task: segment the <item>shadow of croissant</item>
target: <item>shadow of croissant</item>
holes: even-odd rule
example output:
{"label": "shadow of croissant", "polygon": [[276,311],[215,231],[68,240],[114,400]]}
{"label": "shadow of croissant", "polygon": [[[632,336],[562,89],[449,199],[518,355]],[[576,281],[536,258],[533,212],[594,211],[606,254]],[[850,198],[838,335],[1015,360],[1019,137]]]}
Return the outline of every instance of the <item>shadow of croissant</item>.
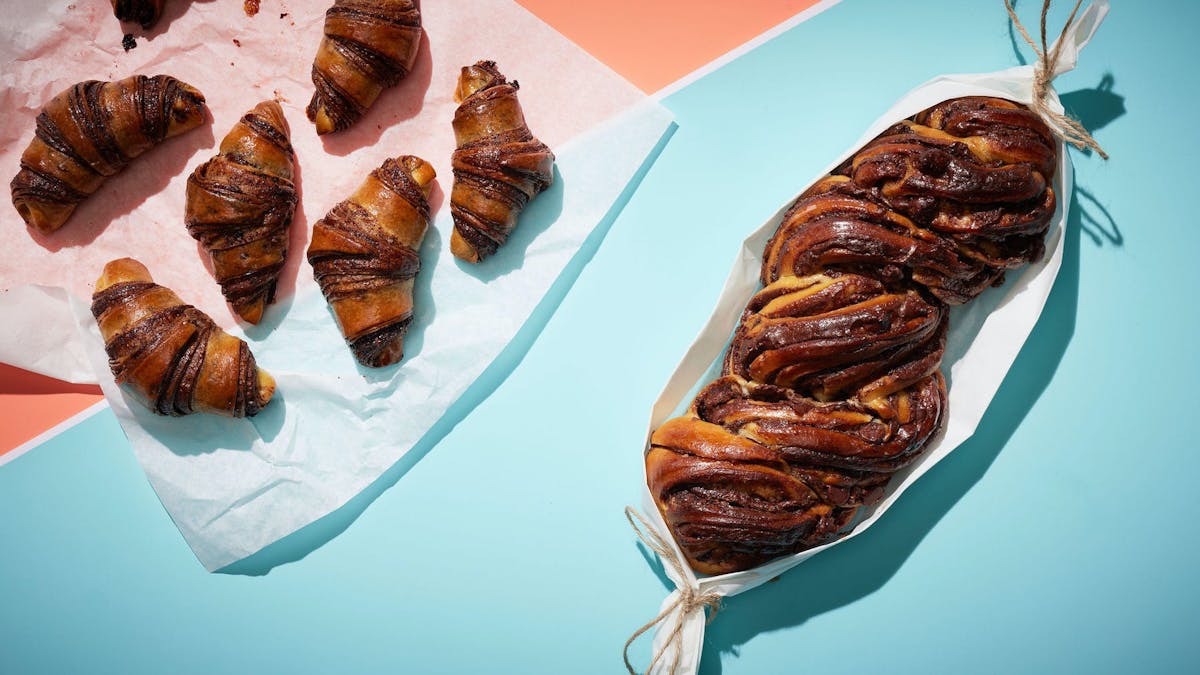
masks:
{"label": "shadow of croissant", "polygon": [[557,221],[562,212],[565,187],[561,173],[556,163],[553,167],[553,179],[551,185],[543,192],[537,195],[529,202],[521,216],[517,225],[506,242],[490,257],[478,263],[468,263],[456,258],[454,261],[460,269],[484,282],[488,282],[519,270],[523,267],[527,250],[533,241]]}
{"label": "shadow of croissant", "polygon": [[1074,334],[1079,291],[1080,245],[1083,223],[1094,217],[1085,211],[1078,187],[1072,198],[1065,236],[1062,266],[1043,313],[1002,384],[974,435],[925,475],[867,533],[816,556],[772,583],[726,600],[715,621],[709,626],[700,669],[701,674],[714,675],[722,671],[721,659],[727,654],[736,657],[742,646],[761,633],[801,625],[815,617],[850,604],[879,590],[900,568],[922,540],[953,507],[979,482],[1051,381]]}
{"label": "shadow of croissant", "polygon": [[214,414],[193,414],[180,417],[170,417],[156,414],[128,388],[120,388],[120,394],[139,428],[177,456],[182,457],[204,455],[219,451],[250,451],[259,437],[269,442],[281,432],[287,423],[284,391],[277,389],[270,404],[254,417],[235,418]]}
{"label": "shadow of croissant", "polygon": [[[607,233],[675,131],[673,123],[649,154],[616,200],[586,239],[510,342],[484,371],[408,453],[369,486],[338,509],[246,558],[221,569],[219,573],[258,576],[265,575],[278,566],[299,560],[345,531],[375,500],[409,471],[461,421],[498,388],[521,362],[587,264],[595,254]],[[531,232],[543,232],[551,223],[523,222]],[[543,215],[553,221],[558,217],[558,209],[542,209]],[[527,216],[538,218],[532,207]]]}
{"label": "shadow of croissant", "polygon": [[[105,180],[95,192],[82,201],[60,229],[50,234],[43,234],[31,228],[26,228],[37,244],[52,253],[62,249],[86,246],[100,236],[114,220],[134,213],[146,202],[157,197],[175,177],[181,174],[193,157],[215,144],[212,111],[206,111],[204,121],[200,127],[166,140],[132,160],[126,168]],[[181,226],[181,218],[179,223],[161,223],[155,225],[162,227]]]}

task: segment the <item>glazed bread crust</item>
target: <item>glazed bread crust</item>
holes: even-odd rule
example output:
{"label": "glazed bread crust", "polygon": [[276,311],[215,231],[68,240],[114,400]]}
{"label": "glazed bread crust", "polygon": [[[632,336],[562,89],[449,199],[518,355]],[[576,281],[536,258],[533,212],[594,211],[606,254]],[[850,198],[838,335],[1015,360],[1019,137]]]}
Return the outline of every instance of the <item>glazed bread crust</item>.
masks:
{"label": "glazed bread crust", "polygon": [[1005,272],[1040,259],[1057,199],[1051,186],[1058,157],[1053,134],[1037,115],[1012,101],[969,96],[946,101],[892,126],[804,193],[787,212],[763,253],[760,291],[749,301],[726,354],[722,376],[702,389],[685,415],[669,420],[653,432],[645,460],[648,486],[664,519],[695,572],[717,574],[742,570],[831,541],[843,533],[861,511],[881,499],[892,476],[920,456],[942,429],[947,412],[946,383],[939,369],[947,340],[949,306],[967,302],[1003,280]]}

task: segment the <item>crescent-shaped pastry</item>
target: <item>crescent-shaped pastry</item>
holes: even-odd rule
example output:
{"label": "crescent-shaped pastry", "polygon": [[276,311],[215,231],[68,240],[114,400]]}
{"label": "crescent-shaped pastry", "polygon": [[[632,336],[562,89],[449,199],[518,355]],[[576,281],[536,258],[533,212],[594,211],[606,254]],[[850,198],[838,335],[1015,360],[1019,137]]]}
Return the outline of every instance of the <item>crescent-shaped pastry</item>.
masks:
{"label": "crescent-shaped pastry", "polygon": [[31,227],[45,234],[51,233],[63,225],[81,202],[95,192],[107,178],[121,171],[134,159],[165,140],[200,126],[206,116],[205,99],[198,90],[170,76],[162,75],[150,77],[137,75],[113,82],[87,81],[76,84],[51,99],[37,117],[35,137],[21,156],[19,173],[11,181],[12,201],[23,220]]}
{"label": "crescent-shaped pastry", "polygon": [[369,175],[356,191],[315,224],[307,255],[316,279],[332,309],[340,329],[357,360],[365,366],[380,367],[397,363],[403,356],[403,341],[414,314],[413,290],[415,278],[421,267],[418,251],[429,224],[430,213],[427,199],[436,175],[431,165],[414,155],[387,160]]}
{"label": "crescent-shaped pastry", "polygon": [[289,140],[289,129],[279,104],[274,101],[264,101],[243,116],[221,143],[219,154],[198,167],[187,181],[185,219],[189,233],[200,242],[210,257],[216,278],[227,301],[242,319],[254,325],[260,321],[266,306],[274,301],[277,280],[286,260],[290,226],[297,202],[296,188],[293,183],[294,153]]}
{"label": "crescent-shaped pastry", "polygon": [[384,89],[395,85],[411,71],[417,57],[422,34],[420,11],[413,0],[336,0],[326,14],[323,37],[310,73],[316,90],[307,108],[307,117],[314,122],[319,135],[350,128],[372,106]]}
{"label": "crescent-shaped pastry", "polygon": [[452,254],[466,262],[477,263],[490,256],[506,242],[528,202],[552,184],[554,156],[548,147],[532,135],[526,123],[517,94],[519,83],[508,81],[492,61],[481,61],[462,70],[455,96],[460,105],[455,112],[453,123],[457,144],[452,160],[454,179],[451,197],[451,212],[455,228],[450,240]]}
{"label": "crescent-shaped pastry", "polygon": [[275,390],[275,382],[269,374],[258,368],[247,344],[223,331],[203,312],[185,303],[171,290],[155,283],[145,266],[130,257],[108,262],[96,283],[91,308],[105,342],[109,363],[117,383],[126,386],[138,399],[158,415],[177,416],[205,412],[234,417],[254,416],[269,402]]}

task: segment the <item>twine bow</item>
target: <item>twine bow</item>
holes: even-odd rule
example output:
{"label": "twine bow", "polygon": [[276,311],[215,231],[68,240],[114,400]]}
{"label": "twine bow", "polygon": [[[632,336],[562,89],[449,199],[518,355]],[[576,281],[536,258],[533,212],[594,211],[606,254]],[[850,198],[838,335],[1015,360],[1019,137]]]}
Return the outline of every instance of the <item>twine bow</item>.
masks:
{"label": "twine bow", "polygon": [[1047,120],[1058,136],[1081,150],[1090,148],[1107,161],[1108,156],[1098,143],[1078,121],[1067,115],[1051,110],[1046,102],[1046,97],[1049,91],[1066,33],[1072,25],[1083,0],[1077,0],[1052,50],[1048,48],[1046,26],[1048,12],[1051,0],[1044,0],[1040,23],[1040,49],[1018,18],[1010,0],[1004,0],[1011,21],[1039,58],[1034,70],[1033,97],[1030,108]]}
{"label": "twine bow", "polygon": [[[682,652],[683,627],[686,617],[694,611],[706,607],[711,610],[705,623],[711,622],[716,615],[722,596],[715,592],[703,592],[686,582],[678,587],[678,597],[651,620],[638,629],[625,643],[623,653],[625,666],[631,675],[638,675],[629,659],[628,650],[636,639],[657,625],[667,620],[670,615],[678,609],[679,614],[662,647],[654,654],[646,672],[651,672],[668,651],[673,649],[674,655],[668,673],[673,675],[677,670]],[[684,571],[683,562],[677,554],[636,509],[627,505],[625,514],[632,528],[642,542],[659,555],[660,559],[676,572],[676,578],[684,580],[688,578]]]}

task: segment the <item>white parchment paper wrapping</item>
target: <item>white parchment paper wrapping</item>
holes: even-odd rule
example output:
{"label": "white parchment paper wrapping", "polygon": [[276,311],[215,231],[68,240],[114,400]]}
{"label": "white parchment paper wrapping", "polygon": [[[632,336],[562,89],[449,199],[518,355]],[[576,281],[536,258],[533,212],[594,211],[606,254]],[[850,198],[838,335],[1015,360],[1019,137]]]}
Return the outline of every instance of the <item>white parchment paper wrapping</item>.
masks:
{"label": "white parchment paper wrapping", "polygon": [[[753,589],[825,550],[857,536],[874,524],[916,480],[971,436],[1040,315],[1062,262],[1064,231],[1072,187],[1073,170],[1067,151],[1059,142],[1060,163],[1053,186],[1059,197],[1047,240],[1047,256],[1010,277],[1002,287],[990,289],[970,303],[952,309],[943,369],[949,385],[949,414],[943,433],[916,462],[894,476],[886,495],[843,539],[744,571],[707,577],[695,575],[671,535],[646,485],[642,490],[643,514],[683,563],[681,578],[669,564],[663,567],[677,588],[687,586],[699,595],[713,593],[727,597]],[[652,432],[671,416],[681,413],[698,387],[716,377],[725,348],[748,299],[758,290],[762,251],[799,192],[745,240],[714,311],[652,407],[644,448],[648,448]],[[821,178],[892,124],[946,99],[976,95],[1001,97],[1028,104],[1032,97],[1033,66],[1025,66],[992,73],[939,76],[909,92],[873,123],[861,138],[811,182]],[[656,628],[653,653],[666,650],[651,672],[665,675],[676,661],[678,674],[693,675],[699,668],[706,622],[703,606],[685,614],[677,605],[679,590],[673,590],[661,604],[660,611],[675,607]],[[1055,75],[1074,69],[1079,54],[1108,12],[1108,0],[1097,0],[1084,11],[1067,34]],[[670,645],[668,636],[681,624],[681,639]],[[1063,112],[1056,93],[1050,92],[1052,109]]]}
{"label": "white parchment paper wrapping", "polygon": [[[168,16],[130,53],[120,50],[122,28],[104,0],[52,3],[23,0],[12,9],[30,20],[40,39],[0,27],[6,66],[0,77],[0,105],[14,113],[0,123],[0,175],[13,176],[43,102],[75,81],[160,73],[172,74],[205,92],[214,122],[148,152],[88,200],[59,232],[47,237],[31,235],[10,205],[0,206],[0,225],[7,245],[0,247],[0,361],[73,382],[98,381],[158,496],[203,565],[213,571],[241,559],[344,505],[407,453],[504,348],[645,162],[671,124],[670,113],[532,15],[508,0],[465,0],[423,4],[426,40],[414,71],[349,131],[319,139],[302,112],[312,91],[309,72],[330,0],[264,0],[259,15],[247,18],[240,2],[168,2]],[[160,418],[130,399],[114,384],[89,306],[92,284],[106,261],[123,255],[140,258],[158,281],[249,341],[258,361],[279,383],[274,401],[254,419],[235,420],[210,415]],[[352,191],[385,157],[416,153],[433,163],[440,177],[432,198],[435,219],[420,252],[423,268],[416,280],[414,320],[400,365],[374,371],[357,366],[303,260],[311,224]],[[280,297],[259,326],[239,328],[182,222],[185,180],[240,116],[261,99],[279,97],[292,130],[302,190]],[[557,155],[554,186],[531,203],[507,246],[477,268],[456,261],[447,249],[452,222],[444,196],[451,188],[453,89],[460,67],[482,58],[496,59],[505,74],[521,81],[521,100],[531,128]]]}

